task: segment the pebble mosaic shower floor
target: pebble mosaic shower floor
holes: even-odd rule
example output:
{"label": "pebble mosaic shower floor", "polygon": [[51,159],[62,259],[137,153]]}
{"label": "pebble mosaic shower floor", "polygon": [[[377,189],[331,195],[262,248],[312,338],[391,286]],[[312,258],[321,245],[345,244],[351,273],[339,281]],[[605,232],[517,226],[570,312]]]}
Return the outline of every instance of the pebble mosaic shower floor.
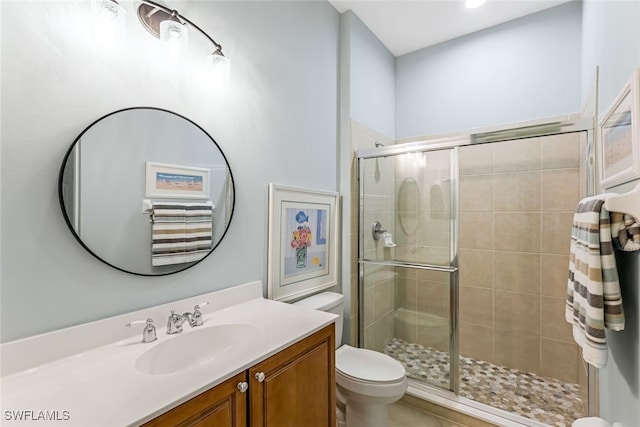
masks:
{"label": "pebble mosaic shower floor", "polygon": [[[491,364],[484,361],[460,356],[460,396],[523,416],[556,427],[569,427],[574,420],[582,416],[582,403],[578,384],[563,383],[562,381]],[[403,364],[409,377],[445,388],[449,388],[449,354],[444,352],[394,338],[385,346],[385,352]]]}

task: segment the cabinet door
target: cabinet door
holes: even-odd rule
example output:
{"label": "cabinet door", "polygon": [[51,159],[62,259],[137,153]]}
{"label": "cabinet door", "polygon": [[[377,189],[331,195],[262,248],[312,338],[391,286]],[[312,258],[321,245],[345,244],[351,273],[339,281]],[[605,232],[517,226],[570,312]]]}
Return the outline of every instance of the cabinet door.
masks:
{"label": "cabinet door", "polygon": [[162,426],[181,427],[245,427],[247,422],[246,406],[247,402],[246,393],[242,393],[238,388],[238,384],[246,381],[246,372],[242,372],[236,376],[217,386],[197,396],[168,412],[146,423],[143,427],[158,427]]}
{"label": "cabinet door", "polygon": [[332,324],[302,340],[255,366],[249,370],[249,393],[250,409],[249,422],[251,427],[335,427],[335,338],[334,325]]}

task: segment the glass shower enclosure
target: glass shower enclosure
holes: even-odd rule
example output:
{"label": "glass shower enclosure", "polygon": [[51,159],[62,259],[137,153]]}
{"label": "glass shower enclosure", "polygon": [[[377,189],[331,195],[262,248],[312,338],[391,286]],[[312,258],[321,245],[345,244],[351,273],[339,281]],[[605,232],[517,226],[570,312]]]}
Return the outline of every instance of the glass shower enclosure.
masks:
{"label": "glass shower enclosure", "polygon": [[574,125],[568,130],[519,138],[479,135],[459,139],[403,144],[358,151],[359,209],[358,275],[359,279],[359,346],[388,354],[403,364],[412,385],[430,387],[548,425],[570,425],[572,420],[587,413],[587,374],[563,314],[569,239],[573,211],[578,201],[589,192],[589,164],[585,160],[589,137],[586,129]]}
{"label": "glass shower enclosure", "polygon": [[[360,222],[362,226],[362,243],[359,248],[362,288],[360,306],[365,308],[361,321],[364,329],[361,339],[364,347],[387,353],[404,362],[409,376],[452,391],[457,391],[457,376],[450,374],[456,369],[457,341],[455,334],[456,313],[453,309],[457,300],[457,277],[456,212],[457,170],[455,148],[442,150],[401,152],[380,157],[360,159]],[[424,348],[433,348],[433,354],[427,357],[435,362],[427,373],[420,363],[415,365],[412,360],[425,359]]]}

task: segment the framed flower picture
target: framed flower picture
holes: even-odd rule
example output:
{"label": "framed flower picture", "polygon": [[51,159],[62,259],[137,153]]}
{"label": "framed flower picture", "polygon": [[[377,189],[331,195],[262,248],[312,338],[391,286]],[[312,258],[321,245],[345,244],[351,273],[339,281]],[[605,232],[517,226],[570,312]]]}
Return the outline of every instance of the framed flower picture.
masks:
{"label": "framed flower picture", "polygon": [[287,301],[299,298],[336,285],[337,281],[338,199],[338,193],[328,192],[274,184],[269,184],[268,280],[268,297],[275,300]]}
{"label": "framed flower picture", "polygon": [[600,123],[599,148],[600,186],[602,190],[636,179],[640,177],[640,71],[636,70],[626,84],[621,92],[611,106]]}

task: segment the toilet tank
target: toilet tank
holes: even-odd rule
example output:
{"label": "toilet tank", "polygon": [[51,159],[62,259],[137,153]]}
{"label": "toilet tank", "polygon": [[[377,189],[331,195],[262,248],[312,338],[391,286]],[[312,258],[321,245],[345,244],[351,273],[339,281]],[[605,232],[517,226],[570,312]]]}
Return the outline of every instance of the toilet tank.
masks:
{"label": "toilet tank", "polygon": [[335,314],[339,316],[335,322],[335,344],[337,349],[341,345],[343,322],[344,296],[341,294],[333,292],[323,292],[303,299],[296,302],[294,304],[304,307]]}

